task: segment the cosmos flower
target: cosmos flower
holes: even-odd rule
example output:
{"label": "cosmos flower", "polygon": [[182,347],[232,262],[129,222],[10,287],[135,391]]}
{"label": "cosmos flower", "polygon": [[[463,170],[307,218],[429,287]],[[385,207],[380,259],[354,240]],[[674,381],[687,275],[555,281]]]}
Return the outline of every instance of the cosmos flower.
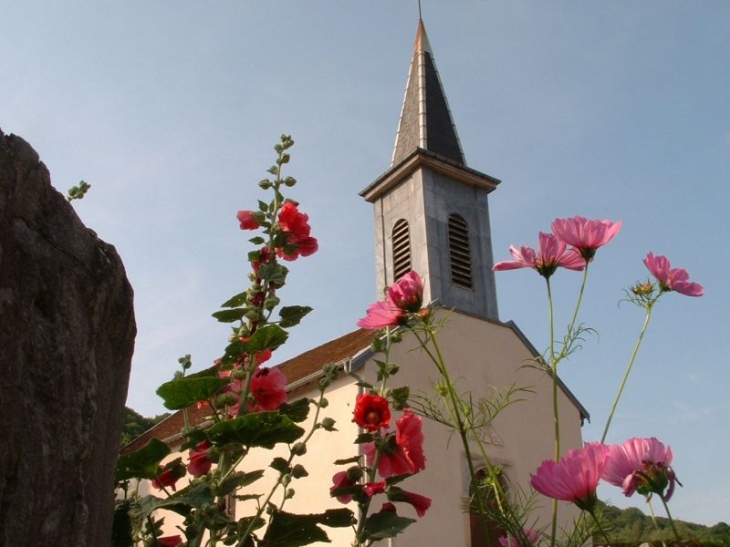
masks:
{"label": "cosmos flower", "polygon": [[643,262],[651,273],[657,280],[662,291],[675,291],[681,294],[689,296],[698,297],[703,295],[704,290],[703,286],[697,283],[689,281],[689,275],[686,269],[678,268],[671,268],[671,264],[665,256],[659,255],[655,256],[652,252],[649,252]]}
{"label": "cosmos flower", "polygon": [[502,271],[523,268],[534,268],[542,277],[549,278],[560,267],[572,270],[584,270],[586,262],[575,250],[566,250],[566,244],[554,235],[540,232],[539,239],[538,251],[526,246],[522,246],[518,249],[512,245],[509,250],[515,260],[499,262],[493,266],[493,271]]}
{"label": "cosmos flower", "polygon": [[621,221],[615,222],[607,220],[589,220],[579,215],[568,219],[555,219],[551,225],[552,231],[558,238],[576,249],[586,261],[590,261],[595,254],[596,250],[606,244],[617,235],[621,227]]}

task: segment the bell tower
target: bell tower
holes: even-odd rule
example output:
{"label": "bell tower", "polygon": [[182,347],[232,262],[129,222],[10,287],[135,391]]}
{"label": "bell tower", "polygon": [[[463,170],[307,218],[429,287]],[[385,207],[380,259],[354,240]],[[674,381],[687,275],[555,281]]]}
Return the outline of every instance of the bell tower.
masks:
{"label": "bell tower", "polygon": [[359,194],[375,206],[376,262],[378,296],[382,296],[384,289],[410,270],[416,271],[424,279],[426,300],[436,300],[443,306],[478,317],[497,321],[498,317],[488,203],[488,196],[501,181],[467,166],[434,60],[423,21],[419,19],[414,49],[390,168]]}

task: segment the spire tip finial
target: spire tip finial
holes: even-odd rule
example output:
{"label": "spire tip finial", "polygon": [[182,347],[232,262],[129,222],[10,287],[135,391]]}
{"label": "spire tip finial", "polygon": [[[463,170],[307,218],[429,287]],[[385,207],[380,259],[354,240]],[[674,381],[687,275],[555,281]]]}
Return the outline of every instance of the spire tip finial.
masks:
{"label": "spire tip finial", "polygon": [[421,0],[418,0],[418,7],[419,21],[422,20],[422,13]]}

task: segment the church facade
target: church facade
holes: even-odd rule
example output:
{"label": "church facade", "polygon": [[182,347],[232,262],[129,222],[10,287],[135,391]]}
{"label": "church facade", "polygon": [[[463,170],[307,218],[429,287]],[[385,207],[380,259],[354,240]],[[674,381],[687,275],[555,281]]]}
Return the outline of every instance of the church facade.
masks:
{"label": "church facade", "polygon": [[[423,24],[420,20],[390,169],[361,192],[361,196],[374,206],[377,294],[412,269],[424,279],[424,300],[437,302],[446,321],[438,336],[441,351],[459,390],[477,398],[493,396],[499,389],[525,388],[520,401],[507,407],[480,435],[492,463],[501,467],[508,492],[530,492],[529,479],[543,460],[553,458],[552,377],[534,364],[540,355],[514,323],[499,321],[493,265],[488,198],[501,181],[467,166]],[[336,432],[317,431],[300,461],[310,474],[292,485],[297,492],[285,507],[292,512],[317,512],[341,506],[329,493],[334,473],[343,469],[332,464],[336,460],[357,456],[361,446],[353,443],[360,430],[352,420],[359,381],[377,383],[371,332],[357,329],[277,366],[287,376],[289,399],[314,395],[323,364],[335,363],[342,373],[327,391],[328,406],[323,412],[335,420]],[[407,489],[433,499],[427,514],[387,544],[405,547],[440,545],[472,547],[483,545],[473,532],[468,510],[470,478],[462,445],[442,424],[423,419],[425,470],[407,480]],[[401,366],[393,384],[410,386],[411,393],[431,394],[438,373],[415,339],[407,337],[393,348],[390,359]],[[581,424],[589,415],[564,384],[559,382],[559,402],[563,451],[582,447]],[[181,445],[182,416],[178,413],[163,421],[125,449],[132,451],[153,437],[164,441],[175,450]],[[348,545],[353,541],[351,529],[327,529],[333,545]],[[265,468],[273,456],[269,450],[246,458],[246,468]],[[549,523],[551,504],[544,498],[535,513],[538,525]],[[559,513],[565,525],[577,512],[566,504]],[[204,422],[205,410],[190,409],[190,420]],[[232,508],[234,514],[248,514],[244,503]],[[416,517],[409,507],[399,508],[399,514]],[[139,494],[155,493],[144,483]]]}

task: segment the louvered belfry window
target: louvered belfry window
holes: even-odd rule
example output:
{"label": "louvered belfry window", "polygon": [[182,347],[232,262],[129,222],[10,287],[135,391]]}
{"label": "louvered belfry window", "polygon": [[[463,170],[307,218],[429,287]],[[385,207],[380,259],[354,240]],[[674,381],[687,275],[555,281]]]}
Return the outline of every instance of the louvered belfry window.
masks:
{"label": "louvered belfry window", "polygon": [[448,237],[452,284],[471,289],[473,285],[471,266],[471,257],[468,226],[466,222],[460,215],[454,214],[449,216],[448,227]]}
{"label": "louvered belfry window", "polygon": [[395,223],[392,233],[393,257],[393,269],[394,281],[398,280],[412,269],[410,243],[409,227],[406,220],[400,219]]}

